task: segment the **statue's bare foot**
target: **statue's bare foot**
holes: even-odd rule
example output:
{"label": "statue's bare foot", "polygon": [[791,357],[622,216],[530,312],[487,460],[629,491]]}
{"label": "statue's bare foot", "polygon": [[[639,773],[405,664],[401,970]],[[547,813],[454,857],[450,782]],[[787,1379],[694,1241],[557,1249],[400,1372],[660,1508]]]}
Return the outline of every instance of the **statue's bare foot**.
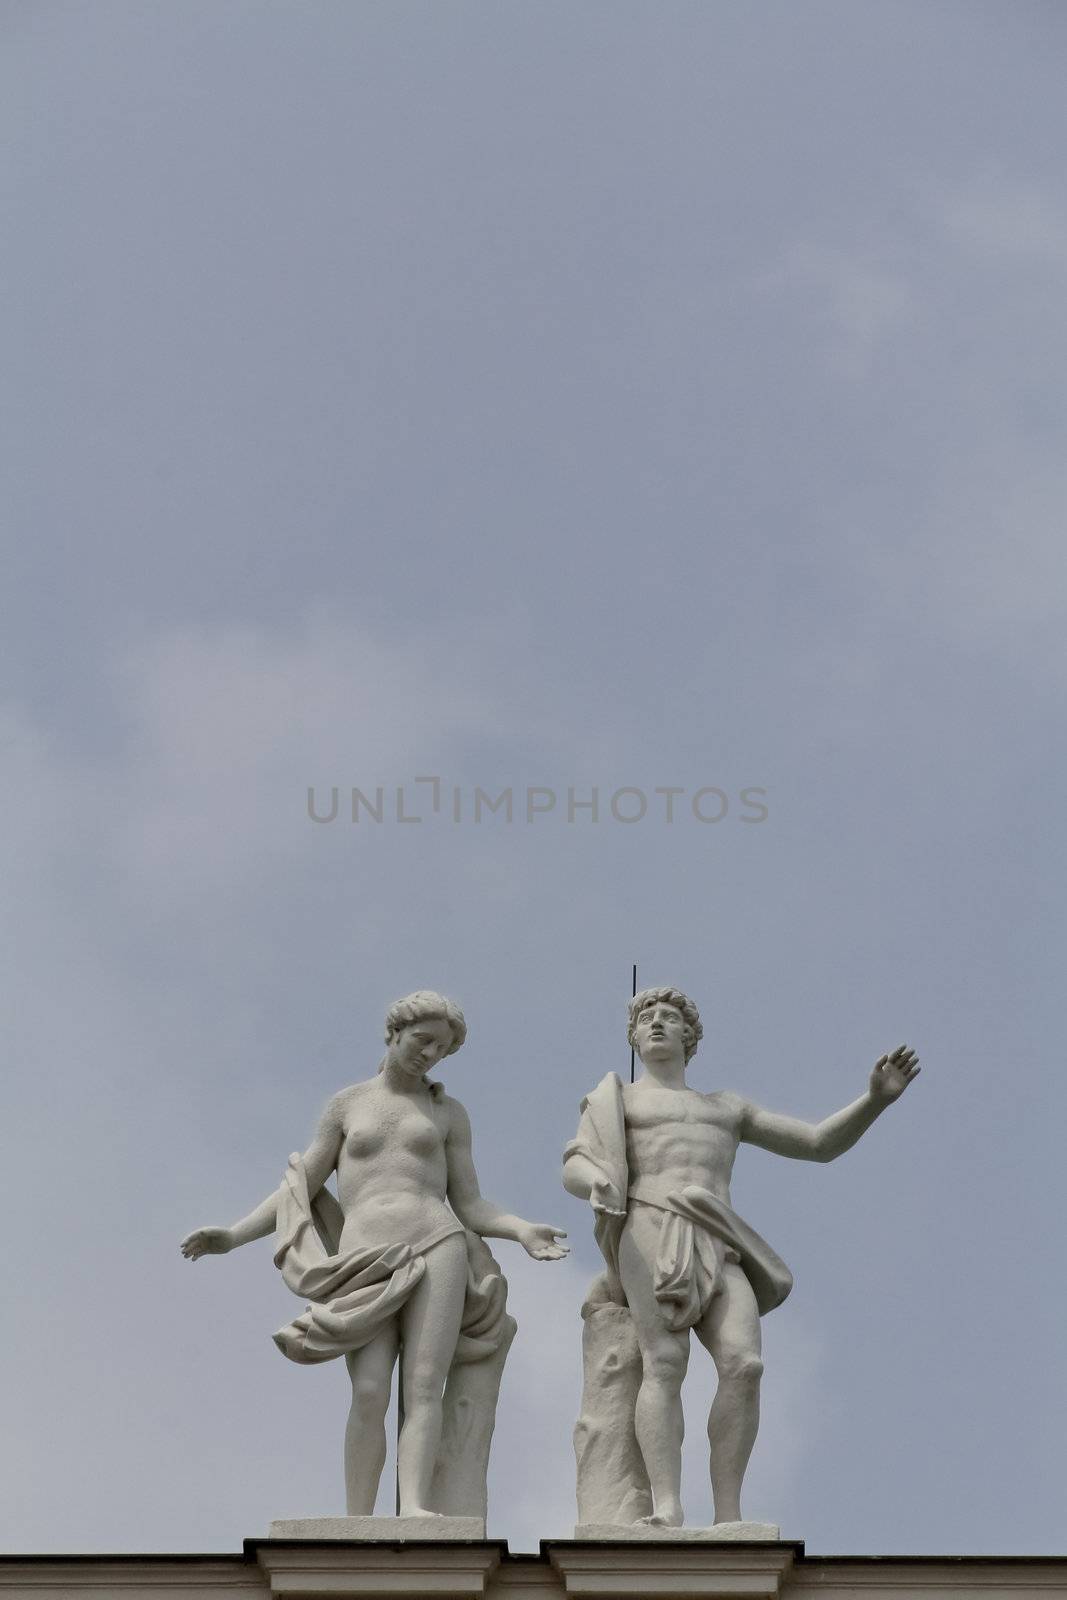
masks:
{"label": "statue's bare foot", "polygon": [[682,1527],[684,1520],[684,1514],[680,1502],[668,1502],[659,1510],[651,1514],[638,1519],[637,1525],[646,1525],[652,1527]]}
{"label": "statue's bare foot", "polygon": [[401,1508],[400,1517],[437,1518],[445,1514],[417,1506]]}

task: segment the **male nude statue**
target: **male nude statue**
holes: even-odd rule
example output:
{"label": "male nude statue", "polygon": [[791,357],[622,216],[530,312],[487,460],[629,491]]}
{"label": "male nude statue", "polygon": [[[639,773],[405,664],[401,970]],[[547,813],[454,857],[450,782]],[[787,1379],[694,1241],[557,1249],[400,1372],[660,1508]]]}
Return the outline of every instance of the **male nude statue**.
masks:
{"label": "male nude statue", "polygon": [[661,987],[642,991],[631,1002],[628,1036],[642,1063],[643,1074],[626,1088],[610,1073],[584,1102],[578,1136],[565,1150],[563,1184],[572,1195],[590,1200],[597,1215],[596,1233],[617,1295],[629,1308],[641,1356],[642,1373],[633,1423],[652,1492],[651,1525],[681,1527],[680,1475],[683,1428],[681,1385],[688,1364],[691,1327],[715,1361],[719,1384],[708,1422],[711,1477],[716,1524],[741,1521],[740,1488],[758,1429],[761,1358],[760,1315],[782,1302],[793,1284],[789,1271],[768,1245],[731,1210],[729,1182],[738,1145],[743,1141],[794,1159],[827,1162],[847,1151],[920,1072],[915,1053],[903,1045],[876,1061],[864,1096],[816,1125],[763,1109],[726,1090],[705,1094],[686,1086],[685,1071],[703,1033],[696,1005],[679,989]]}

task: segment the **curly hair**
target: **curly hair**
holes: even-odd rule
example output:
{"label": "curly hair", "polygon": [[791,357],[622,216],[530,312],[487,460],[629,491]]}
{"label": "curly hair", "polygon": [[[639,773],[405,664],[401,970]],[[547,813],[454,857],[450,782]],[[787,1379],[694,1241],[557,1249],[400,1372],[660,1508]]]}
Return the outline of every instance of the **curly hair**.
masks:
{"label": "curly hair", "polygon": [[448,1024],[452,1033],[452,1042],[445,1055],[451,1055],[460,1049],[466,1039],[467,1029],[463,1014],[458,1005],[435,991],[420,990],[399,999],[390,1006],[385,1019],[385,1043],[390,1045],[398,1034],[416,1021],[441,1020]]}
{"label": "curly hair", "polygon": [[631,1047],[635,1047],[635,1030],[639,1015],[646,1008],[661,1002],[679,1010],[683,1019],[683,1043],[686,1063],[690,1060],[696,1051],[703,1032],[698,1010],[693,1001],[682,991],[669,985],[644,990],[634,996],[629,1005],[628,1040]]}

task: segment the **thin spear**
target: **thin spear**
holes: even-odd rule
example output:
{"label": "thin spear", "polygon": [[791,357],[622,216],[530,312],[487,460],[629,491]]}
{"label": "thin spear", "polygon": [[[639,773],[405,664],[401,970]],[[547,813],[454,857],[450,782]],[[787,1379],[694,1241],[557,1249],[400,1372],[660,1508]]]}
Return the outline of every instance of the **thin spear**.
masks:
{"label": "thin spear", "polygon": [[[632,1085],[635,1081],[635,1058],[633,1045],[631,1043],[630,1058],[630,1081]],[[636,996],[637,990],[637,966],[635,962],[632,969],[632,998]]]}
{"label": "thin spear", "polygon": [[402,1346],[398,1352],[397,1365],[397,1444],[395,1478],[395,1516],[400,1517],[399,1451],[400,1434],[403,1428],[405,1415],[404,1402],[403,1375],[403,1351]]}

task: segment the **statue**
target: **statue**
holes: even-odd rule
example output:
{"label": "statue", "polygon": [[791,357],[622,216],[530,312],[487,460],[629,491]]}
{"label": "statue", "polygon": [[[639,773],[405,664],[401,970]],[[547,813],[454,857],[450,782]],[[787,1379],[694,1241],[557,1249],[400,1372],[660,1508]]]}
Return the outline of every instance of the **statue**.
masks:
{"label": "statue", "polygon": [[738,1144],[746,1142],[795,1159],[829,1162],[849,1149],[919,1073],[916,1054],[903,1045],[876,1061],[865,1095],[817,1125],[764,1110],[731,1092],[700,1093],[686,1085],[685,1071],[703,1032],[695,1003],[674,987],[658,987],[636,994],[630,1006],[628,1037],[645,1069],[636,1083],[625,1087],[610,1073],[582,1103],[578,1135],[564,1150],[564,1187],[593,1206],[596,1236],[608,1269],[595,1280],[582,1311],[585,1378],[582,1413],[575,1431],[580,1523],[680,1528],[684,1522],[680,1485],[683,1421],[681,1394],[692,1330],[716,1362],[718,1385],[708,1424],[716,1531],[766,1530],[761,1536],[778,1537],[772,1524],[741,1524],[740,1488],[758,1430],[761,1359],[760,1317],[784,1301],[792,1286],[791,1273],[772,1248],[731,1209],[729,1183]]}
{"label": "statue", "polygon": [[[273,1337],[283,1352],[296,1362],[315,1363],[344,1355],[352,1382],[352,1402],[345,1442],[346,1499],[349,1516],[371,1516],[386,1452],[385,1421],[394,1366],[400,1358],[405,1411],[397,1448],[400,1517],[485,1516],[485,1475],[501,1372],[516,1326],[506,1309],[506,1283],[483,1238],[515,1239],[535,1260],[557,1260],[566,1254],[562,1230],[509,1215],[481,1195],[472,1159],[470,1123],[465,1109],[425,1074],[464,1043],[467,1027],[459,1007],[435,992],[419,991],[393,1004],[386,1017],[386,1053],[375,1077],[342,1090],[329,1102],[308,1151],[291,1157],[281,1186],[249,1215],[229,1228],[197,1228],[180,1245],[186,1259],[224,1252],[275,1232],[275,1261],[290,1289],[308,1301],[307,1310]],[[325,1184],[336,1170],[337,1199]]]}

